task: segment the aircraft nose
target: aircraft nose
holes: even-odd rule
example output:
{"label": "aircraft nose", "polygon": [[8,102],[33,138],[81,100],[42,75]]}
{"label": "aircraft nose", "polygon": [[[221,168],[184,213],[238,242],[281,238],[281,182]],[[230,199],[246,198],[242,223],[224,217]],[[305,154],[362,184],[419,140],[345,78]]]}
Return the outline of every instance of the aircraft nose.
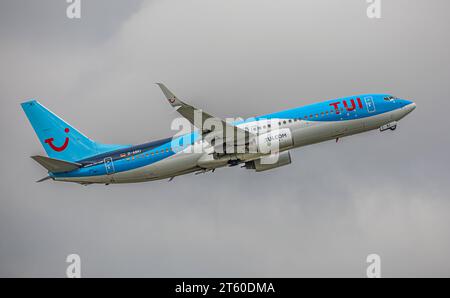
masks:
{"label": "aircraft nose", "polygon": [[413,111],[416,107],[416,104],[412,101],[411,100],[401,99],[401,105],[403,110],[406,110],[407,113],[409,113]]}
{"label": "aircraft nose", "polygon": [[404,99],[398,98],[397,97],[396,102],[403,107],[413,103],[411,100]]}

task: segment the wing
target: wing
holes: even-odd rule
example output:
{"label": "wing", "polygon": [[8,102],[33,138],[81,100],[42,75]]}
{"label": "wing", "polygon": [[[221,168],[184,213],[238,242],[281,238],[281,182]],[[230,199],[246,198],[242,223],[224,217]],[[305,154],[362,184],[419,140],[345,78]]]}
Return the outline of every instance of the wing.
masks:
{"label": "wing", "polygon": [[168,101],[177,111],[179,113],[202,132],[203,137],[211,140],[215,140],[212,144],[214,147],[214,143],[219,143],[216,141],[221,140],[223,144],[225,141],[229,144],[230,141],[234,141],[234,144],[247,144],[255,135],[246,130],[242,129],[219,118],[215,117],[180,100],[162,83],[157,83],[166,97]]}

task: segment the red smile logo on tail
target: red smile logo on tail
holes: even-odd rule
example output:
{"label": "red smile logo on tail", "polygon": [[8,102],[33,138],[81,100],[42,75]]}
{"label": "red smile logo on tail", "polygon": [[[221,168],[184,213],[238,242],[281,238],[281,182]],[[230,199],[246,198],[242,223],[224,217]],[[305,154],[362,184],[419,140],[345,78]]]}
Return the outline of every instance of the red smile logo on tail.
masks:
{"label": "red smile logo on tail", "polygon": [[[58,147],[53,144],[54,138],[50,138],[45,140],[45,144],[46,142],[53,150],[57,152],[61,152],[61,151],[65,150],[68,145],[69,141],[69,139],[67,136],[64,143],[62,146]],[[67,133],[69,132],[69,128],[65,128],[64,132],[65,131]]]}

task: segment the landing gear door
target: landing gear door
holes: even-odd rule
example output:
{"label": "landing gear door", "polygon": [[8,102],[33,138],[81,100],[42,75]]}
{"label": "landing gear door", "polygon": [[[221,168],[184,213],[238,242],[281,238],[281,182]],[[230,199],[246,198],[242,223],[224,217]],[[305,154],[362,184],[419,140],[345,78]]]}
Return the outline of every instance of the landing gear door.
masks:
{"label": "landing gear door", "polygon": [[108,157],[104,159],[104,163],[107,175],[110,175],[114,173],[115,171],[113,161],[111,157]]}
{"label": "landing gear door", "polygon": [[368,96],[370,97],[366,97],[364,98],[366,105],[366,106],[368,113],[372,113],[376,111],[375,105],[372,97]]}

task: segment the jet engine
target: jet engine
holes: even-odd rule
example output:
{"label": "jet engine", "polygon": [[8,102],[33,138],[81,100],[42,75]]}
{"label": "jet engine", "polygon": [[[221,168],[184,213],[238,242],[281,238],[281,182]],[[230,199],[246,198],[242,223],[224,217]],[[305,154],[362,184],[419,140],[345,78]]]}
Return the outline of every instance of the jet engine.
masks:
{"label": "jet engine", "polygon": [[271,154],[271,155],[260,157],[262,158],[252,161],[246,162],[245,164],[245,168],[248,169],[253,169],[257,172],[259,172],[269,170],[286,165],[291,164],[291,160],[290,153],[289,151],[283,151],[285,152]]}

